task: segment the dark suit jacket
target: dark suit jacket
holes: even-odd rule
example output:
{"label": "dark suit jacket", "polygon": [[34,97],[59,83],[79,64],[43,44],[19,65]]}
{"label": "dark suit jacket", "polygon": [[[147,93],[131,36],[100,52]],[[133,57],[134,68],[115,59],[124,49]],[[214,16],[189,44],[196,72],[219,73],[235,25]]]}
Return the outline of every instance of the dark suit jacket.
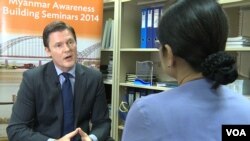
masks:
{"label": "dark suit jacket", "polygon": [[[10,122],[7,128],[7,133],[10,141],[47,141],[48,138],[55,138],[57,139],[61,137],[61,131],[63,123],[63,106],[61,93],[61,89],[58,76],[53,62],[50,62],[44,65],[27,71],[23,73],[23,78],[17,95],[17,99],[14,105],[11,117]],[[106,100],[104,85],[102,81],[102,76],[100,72],[83,66],[77,63],[76,68],[74,92],[74,97],[75,127],[80,127],[87,133],[96,135],[99,141],[105,140],[109,135],[111,127]],[[92,130],[90,130],[89,121],[91,120],[92,124]]]}

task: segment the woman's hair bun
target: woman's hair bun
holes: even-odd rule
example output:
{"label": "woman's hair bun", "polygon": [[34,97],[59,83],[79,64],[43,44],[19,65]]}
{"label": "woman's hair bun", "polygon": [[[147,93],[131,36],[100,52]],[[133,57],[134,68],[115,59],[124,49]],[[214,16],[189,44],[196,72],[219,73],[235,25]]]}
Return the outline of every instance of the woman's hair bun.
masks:
{"label": "woman's hair bun", "polygon": [[219,53],[215,53],[208,56],[201,65],[202,71],[203,76],[213,81],[214,81],[214,83],[213,88],[217,88],[220,84],[225,85],[231,83],[237,79],[238,75],[235,58],[225,52],[217,52]]}

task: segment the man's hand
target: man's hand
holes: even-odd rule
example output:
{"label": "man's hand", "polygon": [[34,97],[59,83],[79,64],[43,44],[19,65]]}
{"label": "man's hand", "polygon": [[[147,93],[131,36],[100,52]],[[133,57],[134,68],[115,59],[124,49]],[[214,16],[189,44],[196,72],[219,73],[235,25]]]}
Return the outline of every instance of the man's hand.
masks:
{"label": "man's hand", "polygon": [[92,141],[90,137],[80,128],[78,128],[73,131],[67,134],[61,138],[55,141],[71,141],[71,140],[75,135],[79,134],[81,137],[81,141]]}
{"label": "man's hand", "polygon": [[90,137],[80,128],[77,128],[78,132],[79,133],[81,137],[81,141],[92,141]]}
{"label": "man's hand", "polygon": [[[79,130],[78,132],[79,128],[77,128],[77,129],[67,134],[61,138],[55,141],[71,141],[71,140],[74,136],[78,134]],[[90,141],[91,141],[91,140],[90,139]]]}

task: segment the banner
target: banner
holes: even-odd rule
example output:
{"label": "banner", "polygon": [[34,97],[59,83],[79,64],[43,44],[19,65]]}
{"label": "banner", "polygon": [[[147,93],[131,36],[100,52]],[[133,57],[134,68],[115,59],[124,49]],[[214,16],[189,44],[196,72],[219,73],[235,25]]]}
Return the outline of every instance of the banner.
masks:
{"label": "banner", "polygon": [[49,23],[55,20],[61,20],[73,26],[76,32],[78,49],[78,62],[89,66],[98,67],[100,62],[100,54],[102,30],[103,10],[103,2],[99,0],[32,0],[0,0],[0,7],[1,11],[0,16],[0,58],[1,67],[23,67],[26,63],[38,66],[47,62],[50,60],[45,53],[42,39],[42,33],[45,26]]}

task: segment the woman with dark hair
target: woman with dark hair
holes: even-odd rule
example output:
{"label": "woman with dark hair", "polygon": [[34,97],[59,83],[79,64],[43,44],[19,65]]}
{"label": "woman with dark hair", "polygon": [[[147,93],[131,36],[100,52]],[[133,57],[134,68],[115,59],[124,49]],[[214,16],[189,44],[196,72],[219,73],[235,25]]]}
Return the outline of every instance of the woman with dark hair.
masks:
{"label": "woman with dark hair", "polygon": [[227,18],[221,6],[214,0],[179,0],[166,11],[161,18],[158,29],[158,37],[161,44],[160,51],[160,56],[163,68],[167,74],[173,77],[178,81],[179,87],[153,95],[141,98],[134,103],[130,110],[126,119],[124,133],[123,131],[122,141],[161,141],[165,140],[178,141],[221,141],[221,135],[222,125],[227,124],[250,124],[250,101],[242,95],[235,93],[223,85],[229,84],[236,80],[238,76],[235,59],[224,51],[228,33],[228,27]]}

